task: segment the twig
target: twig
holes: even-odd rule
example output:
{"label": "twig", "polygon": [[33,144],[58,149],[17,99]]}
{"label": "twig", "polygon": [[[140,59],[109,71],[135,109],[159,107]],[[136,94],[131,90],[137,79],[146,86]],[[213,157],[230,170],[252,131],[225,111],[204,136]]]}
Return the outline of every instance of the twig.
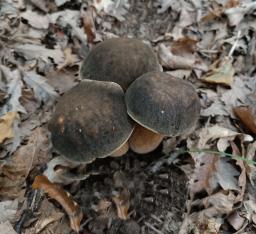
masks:
{"label": "twig", "polygon": [[159,234],[163,234],[163,232],[157,229],[152,225],[150,223],[144,222],[145,225],[152,230]]}
{"label": "twig", "polygon": [[151,217],[152,218],[162,224],[163,222],[161,219],[152,214]]}
{"label": "twig", "polygon": [[236,39],[232,47],[229,52],[228,56],[231,60],[232,58],[232,56],[237,46],[239,39],[240,39],[241,31],[239,30],[237,34]]}

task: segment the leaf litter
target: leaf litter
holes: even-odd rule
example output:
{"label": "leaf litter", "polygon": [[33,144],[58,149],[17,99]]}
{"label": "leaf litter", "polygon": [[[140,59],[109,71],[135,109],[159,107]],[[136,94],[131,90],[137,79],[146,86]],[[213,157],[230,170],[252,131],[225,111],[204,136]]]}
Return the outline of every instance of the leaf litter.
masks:
{"label": "leaf litter", "polygon": [[[255,232],[256,217],[255,180],[255,126],[256,120],[255,109],[256,91],[255,66],[255,12],[256,6],[254,1],[221,0],[207,1],[176,1],[170,0],[146,1],[125,0],[115,1],[111,0],[71,1],[64,0],[48,1],[35,0],[27,1],[15,1],[3,0],[0,4],[0,142],[1,146],[0,159],[0,194],[1,198],[0,211],[2,219],[0,226],[1,233],[63,233],[70,230],[70,225],[61,208],[50,200],[37,201],[30,187],[37,175],[45,174],[51,181],[43,185],[50,198],[55,198],[56,188],[54,182],[70,191],[86,216],[75,225],[71,223],[71,228],[77,231],[82,228],[85,233],[188,233]],[[189,80],[197,89],[202,107],[200,119],[195,130],[190,136],[177,138],[166,138],[163,143],[163,152],[161,147],[145,157],[131,153],[119,159],[106,158],[87,166],[72,165],[64,160],[52,148],[47,127],[47,123],[53,111],[57,96],[61,95],[80,81],[78,74],[80,64],[93,46],[104,39],[125,36],[139,38],[152,47],[159,59],[164,71],[180,79]],[[57,199],[71,218],[70,201],[64,194]],[[7,203],[9,207],[6,214],[1,210]]]}

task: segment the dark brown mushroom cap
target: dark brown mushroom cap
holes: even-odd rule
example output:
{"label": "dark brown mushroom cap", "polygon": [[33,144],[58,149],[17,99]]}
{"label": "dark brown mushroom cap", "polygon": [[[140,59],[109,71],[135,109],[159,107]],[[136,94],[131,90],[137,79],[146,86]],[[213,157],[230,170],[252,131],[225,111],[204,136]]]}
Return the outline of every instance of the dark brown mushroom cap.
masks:
{"label": "dark brown mushroom cap", "polygon": [[124,98],[124,94],[122,89],[119,85],[112,82],[104,82],[85,80],[64,94],[59,100],[56,106],[56,110],[49,124],[53,146],[64,156],[71,161],[90,162],[99,157],[104,157],[109,155],[127,141],[132,132],[133,128],[132,122],[127,114]]}
{"label": "dark brown mushroom cap", "polygon": [[177,79],[163,72],[151,72],[141,76],[132,83],[126,92],[125,97],[128,113],[136,122],[150,130],[168,136],[174,136],[182,134],[193,128],[193,127],[198,119],[200,112],[200,102],[195,90],[191,84],[183,80]]}
{"label": "dark brown mushroom cap", "polygon": [[160,67],[157,58],[151,48],[142,42],[136,39],[122,38],[113,38],[100,43],[93,48],[88,55],[84,61],[81,66],[80,75],[82,79],[89,79],[103,81],[110,81],[118,83],[125,91],[131,83],[137,78],[143,74],[147,72],[154,71],[159,71]]}

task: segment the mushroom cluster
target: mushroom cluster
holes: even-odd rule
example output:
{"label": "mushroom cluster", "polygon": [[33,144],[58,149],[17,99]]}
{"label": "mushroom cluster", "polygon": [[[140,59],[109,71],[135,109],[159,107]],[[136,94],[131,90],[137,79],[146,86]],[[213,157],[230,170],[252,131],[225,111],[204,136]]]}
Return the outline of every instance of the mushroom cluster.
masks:
{"label": "mushroom cluster", "polygon": [[58,100],[55,112],[49,124],[53,146],[65,157],[71,161],[90,163],[97,158],[109,156],[120,156],[126,153],[129,148],[136,153],[143,154],[152,151],[159,146],[165,136],[176,136],[192,131],[199,116],[200,103],[196,92],[192,85],[186,81],[175,78],[168,74],[160,71],[161,67],[158,62],[157,58],[151,48],[137,39],[121,38],[114,38],[100,43],[93,48],[81,65],[80,74],[82,81],[76,86],[67,92]]}

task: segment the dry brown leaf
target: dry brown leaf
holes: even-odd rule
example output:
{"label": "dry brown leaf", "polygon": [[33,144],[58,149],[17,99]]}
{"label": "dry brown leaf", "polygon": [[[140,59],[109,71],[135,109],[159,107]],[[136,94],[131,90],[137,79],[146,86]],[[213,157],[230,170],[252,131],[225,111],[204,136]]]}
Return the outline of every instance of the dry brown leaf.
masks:
{"label": "dry brown leaf", "polygon": [[175,11],[179,12],[181,9],[181,3],[179,1],[173,0],[159,0],[155,1],[155,6],[159,7],[158,8],[157,13],[164,13],[167,9],[171,7],[172,10]]}
{"label": "dry brown leaf", "polygon": [[50,0],[30,0],[31,3],[38,8],[43,11],[47,13],[48,12],[49,12],[51,7],[52,1]]}
{"label": "dry brown leaf", "polygon": [[[246,169],[244,163],[244,161],[238,159],[236,162],[236,164],[240,167],[241,171],[241,175],[240,173],[238,180],[238,184],[241,189],[239,193],[237,194],[235,202],[239,202],[243,201],[246,188],[247,181],[246,174]],[[241,155],[243,156],[238,148],[234,142],[231,142],[232,154],[237,155]]]}
{"label": "dry brown leaf", "polygon": [[128,189],[124,188],[121,192],[121,193],[113,197],[112,198],[115,204],[116,204],[117,210],[117,214],[119,218],[124,220],[128,219],[128,211],[130,207],[130,191],[129,193]]}
{"label": "dry brown leaf", "polygon": [[200,19],[201,22],[205,23],[212,22],[217,18],[218,18],[223,14],[224,10],[223,6],[217,5],[219,4],[214,4],[213,7],[213,9],[210,9],[209,12]]}
{"label": "dry brown leaf", "polygon": [[79,61],[78,57],[74,54],[72,53],[72,49],[68,47],[66,48],[65,48],[63,52],[64,52],[65,58],[64,64],[63,62],[61,65],[61,63],[57,65],[58,70],[60,70],[66,67],[71,66],[78,62]]}
{"label": "dry brown leaf", "polygon": [[[40,209],[40,213],[38,219],[33,226],[32,224],[31,227],[26,229],[25,230],[23,234],[35,234],[39,233],[41,234],[56,233],[61,234],[59,233],[54,231],[58,228],[54,226],[61,226],[66,223],[64,218],[63,220],[64,213],[61,212],[57,210],[55,206],[46,199],[44,199],[41,204]],[[69,227],[66,227],[66,231],[70,231]]]}
{"label": "dry brown leaf", "polygon": [[254,111],[253,107],[245,106],[238,106],[240,107],[236,107],[233,109],[235,114],[249,130],[255,134],[256,134],[256,108]]}
{"label": "dry brown leaf", "polygon": [[93,3],[93,5],[98,12],[99,12],[102,10],[107,14],[112,16],[116,18],[116,19],[120,21],[124,21],[125,20],[124,16],[127,12],[127,10],[130,6],[128,0],[121,0],[117,2],[116,2],[112,0],[94,0]]}
{"label": "dry brown leaf", "polygon": [[32,185],[33,189],[43,189],[51,198],[56,200],[64,209],[68,215],[70,220],[70,225],[72,229],[78,233],[80,229],[80,223],[83,217],[83,214],[79,206],[71,197],[67,192],[60,187],[50,182],[46,176],[42,175],[38,175],[35,179]]}
{"label": "dry brown leaf", "polygon": [[19,98],[20,99],[22,94],[23,82],[22,82],[20,70],[16,69],[12,70],[6,66],[0,65],[0,70],[3,74],[4,79],[2,79],[7,81],[6,89],[7,87],[7,96],[4,98],[7,98],[7,102],[5,104],[0,110],[0,115],[5,114],[8,112],[17,112],[26,113],[26,111],[22,105],[21,106]]}
{"label": "dry brown leaf", "polygon": [[164,44],[160,44],[160,45],[158,48],[158,53],[160,62],[162,66],[167,68],[174,69],[197,69],[201,70],[206,71],[207,69],[206,65],[200,60],[195,55],[191,54],[190,55],[185,57],[183,56],[173,54],[168,47],[167,48]]}
{"label": "dry brown leaf", "polygon": [[94,23],[93,12],[93,11],[92,7],[89,7],[86,11],[82,12],[82,17],[84,30],[87,36],[87,39],[88,43],[92,44],[96,36],[96,31]]}
{"label": "dry brown leaf", "polygon": [[203,153],[198,154],[195,159],[196,163],[193,177],[189,185],[190,196],[193,198],[195,194],[201,192],[206,191],[210,196],[214,190],[218,188],[218,186],[222,187],[226,191],[231,190],[240,191],[240,188],[238,186],[238,182],[236,177],[240,174],[231,163],[225,158],[221,158],[213,154],[207,153],[201,152]]}
{"label": "dry brown leaf", "polygon": [[26,145],[21,146],[10,158],[8,161],[4,161],[1,169],[2,177],[0,177],[1,191],[8,197],[16,197],[19,195],[18,190],[22,191],[21,189],[24,184],[27,177],[30,171],[34,166],[43,164],[47,162],[50,158],[49,151],[49,141],[48,136],[45,130],[41,128],[36,128],[31,134]]}
{"label": "dry brown leaf", "polygon": [[179,16],[178,22],[175,22],[175,25],[171,33],[174,39],[175,40],[176,40],[183,37],[183,30],[187,27],[191,25],[196,22],[196,10],[192,8],[190,4],[184,1],[183,1]]}
{"label": "dry brown leaf", "polygon": [[59,220],[63,217],[64,214],[61,212],[55,212],[57,211],[50,213],[47,217],[43,217],[39,220],[37,222],[35,226],[35,233],[38,234],[36,233],[41,233],[43,229],[44,229],[50,224]]}
{"label": "dry brown leaf", "polygon": [[232,227],[237,231],[241,229],[242,228],[244,223],[246,219],[240,215],[236,210],[235,212],[228,217],[227,220]]}
{"label": "dry brown leaf", "polygon": [[233,82],[235,71],[232,65],[232,61],[227,57],[226,57],[222,60],[215,61],[210,68],[210,72],[209,72],[204,76],[201,78],[202,80],[210,83],[228,85],[226,86],[231,86],[231,85]]}
{"label": "dry brown leaf", "polygon": [[3,234],[17,234],[15,230],[13,228],[10,222],[8,221],[7,221],[3,223],[0,223],[0,233]]}
{"label": "dry brown leaf", "polygon": [[217,125],[216,125],[209,127],[205,127],[199,130],[199,140],[197,146],[200,149],[207,148],[206,146],[210,143],[208,142],[218,139],[217,146],[218,150],[224,152],[229,145],[230,145],[230,141],[234,140],[235,137],[239,135],[243,137],[244,141],[248,142],[253,141],[253,138],[249,135],[240,133],[224,127]]}
{"label": "dry brown leaf", "polygon": [[58,95],[54,89],[47,83],[47,81],[44,76],[42,76],[38,74],[34,71],[27,71],[29,72],[24,71],[23,74],[23,79],[27,85],[29,87],[33,90],[35,98],[39,101],[37,102],[43,103],[46,105],[51,105],[55,99]]}
{"label": "dry brown leaf", "polygon": [[12,126],[15,119],[16,118],[18,117],[18,113],[16,112],[9,112],[2,116],[1,115],[0,122],[0,143],[4,143],[2,142],[6,139],[12,138],[13,136],[13,131]]}
{"label": "dry brown leaf", "polygon": [[221,17],[225,10],[231,8],[235,7],[239,5],[239,0],[229,0],[229,1],[225,3],[225,5],[221,4],[223,5],[218,4],[214,4],[216,2],[213,2],[213,8],[204,16],[201,19],[202,22],[212,22],[217,18]]}
{"label": "dry brown leaf", "polygon": [[220,228],[223,223],[223,218],[222,220],[221,215],[229,214],[233,209],[234,201],[236,196],[231,192],[228,193],[223,191],[220,191],[216,193],[201,199],[194,200],[191,204],[192,208],[197,211],[190,214],[184,219],[180,229],[180,234],[185,234],[189,233],[193,230],[194,234],[195,229],[200,233],[214,233],[218,234]]}
{"label": "dry brown leaf", "polygon": [[79,181],[87,179],[90,175],[91,174],[87,173],[83,170],[82,169],[79,173],[77,169],[75,173],[71,173],[70,170],[75,168],[86,166],[81,163],[73,162],[66,160],[64,157],[60,156],[54,158],[50,161],[47,164],[47,168],[44,172],[44,174],[51,182],[56,183],[64,184],[65,185],[70,184],[76,181]]}
{"label": "dry brown leaf", "polygon": [[179,39],[178,40],[173,42],[171,48],[171,52],[175,55],[183,55],[192,54],[196,51],[196,47],[197,41],[188,37],[184,37]]}
{"label": "dry brown leaf", "polygon": [[53,71],[47,74],[46,79],[47,79],[47,83],[50,85],[61,94],[67,91],[77,84],[76,80],[77,78],[74,72],[64,69],[61,70]]}
{"label": "dry brown leaf", "polygon": [[0,202],[0,223],[7,222],[5,221],[14,222],[16,217],[16,215],[15,217],[18,207],[18,201],[16,198],[15,200],[11,200],[3,201]]}
{"label": "dry brown leaf", "polygon": [[49,19],[47,15],[43,15],[39,14],[36,12],[29,9],[21,13],[21,17],[27,20],[28,24],[29,24],[33,27],[37,29],[48,29],[49,25]]}
{"label": "dry brown leaf", "polygon": [[109,201],[105,199],[101,199],[97,205],[97,207],[95,207],[95,210],[99,213],[104,216],[105,215],[107,215],[109,209],[112,203],[112,202]]}
{"label": "dry brown leaf", "polygon": [[225,5],[225,7],[226,9],[235,7],[239,5],[240,1],[241,0],[229,0]]}
{"label": "dry brown leaf", "polygon": [[253,12],[256,8],[256,2],[249,2],[247,3],[242,3],[239,5],[235,5],[235,7],[229,8],[225,10],[225,14],[227,15],[229,21],[229,25],[231,26],[235,26],[239,24],[243,19],[245,15]]}
{"label": "dry brown leaf", "polygon": [[14,199],[20,196],[25,193],[24,187],[23,189],[22,187],[24,186],[24,182],[20,180],[17,181],[9,178],[5,176],[1,177],[0,178],[0,197],[3,198],[7,198]]}
{"label": "dry brown leaf", "polygon": [[[252,164],[246,164],[245,166],[246,168],[246,172],[251,184],[254,186],[255,176],[256,178],[256,167],[254,163],[254,165]],[[249,160],[255,160],[256,158],[256,141],[254,141],[254,142],[248,145],[247,147],[246,154],[246,158]]]}
{"label": "dry brown leaf", "polygon": [[202,199],[196,200],[192,202],[192,206],[202,206],[205,208],[196,215],[197,216],[199,220],[205,220],[205,219],[214,217],[219,216],[223,214],[228,214],[233,210],[233,206],[235,201],[235,195],[231,192],[230,191],[227,195],[222,191],[221,191]]}
{"label": "dry brown leaf", "polygon": [[256,84],[255,79],[251,79],[251,78],[240,75],[241,76],[236,76],[232,85],[231,84],[231,89],[221,88],[217,91],[221,96],[221,101],[223,101],[226,106],[226,109],[230,108],[231,109],[230,114],[233,114],[233,108],[237,106],[240,106],[247,103],[248,101],[248,97],[256,87]]}
{"label": "dry brown leaf", "polygon": [[248,200],[244,201],[243,204],[244,207],[246,211],[246,215],[247,213],[246,218],[251,222],[252,220],[255,224],[256,207],[256,204],[255,199],[256,198],[252,197],[249,196]]}
{"label": "dry brown leaf", "polygon": [[23,55],[27,60],[37,59],[41,59],[44,61],[49,63],[49,58],[52,58],[56,64],[63,63],[64,61],[64,55],[61,49],[58,48],[54,49],[48,49],[41,45],[31,44],[19,44],[15,46],[14,51],[15,51],[19,54]]}

